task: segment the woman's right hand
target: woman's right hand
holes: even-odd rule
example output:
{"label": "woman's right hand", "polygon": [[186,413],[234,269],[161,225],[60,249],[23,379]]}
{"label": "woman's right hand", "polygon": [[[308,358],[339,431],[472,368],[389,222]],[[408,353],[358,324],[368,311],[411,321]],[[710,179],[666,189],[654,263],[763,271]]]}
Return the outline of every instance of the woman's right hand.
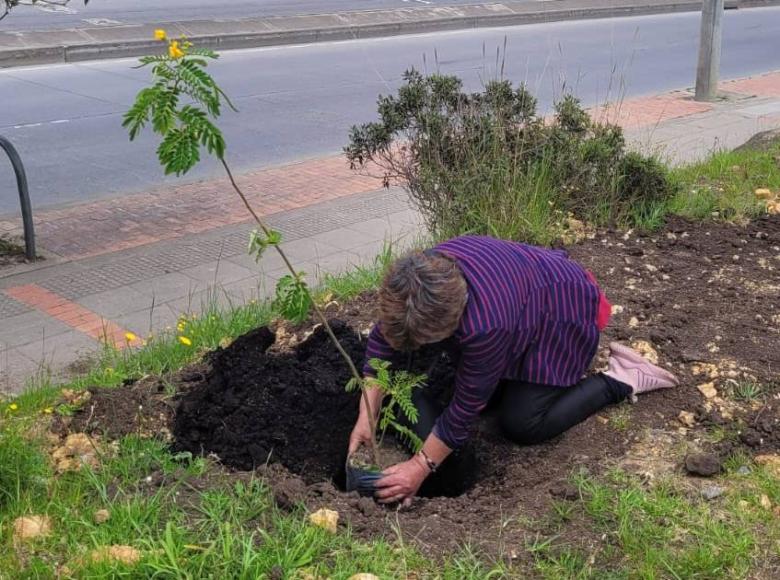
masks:
{"label": "woman's right hand", "polygon": [[369,421],[365,413],[361,413],[354,427],[350,436],[348,452],[351,456],[362,444],[370,445],[371,439],[373,435]]}
{"label": "woman's right hand", "polygon": [[362,444],[370,445],[372,438],[376,435],[372,431],[370,418],[370,413],[372,413],[376,422],[382,402],[383,395],[381,389],[372,384],[372,378],[366,378],[366,390],[361,395],[359,415],[356,423],[350,436],[348,452],[351,456]]}

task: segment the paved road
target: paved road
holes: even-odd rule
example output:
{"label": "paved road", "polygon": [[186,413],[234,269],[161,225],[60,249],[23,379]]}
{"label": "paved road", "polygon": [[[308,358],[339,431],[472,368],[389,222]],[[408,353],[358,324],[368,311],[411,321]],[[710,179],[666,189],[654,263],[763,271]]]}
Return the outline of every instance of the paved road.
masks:
{"label": "paved road", "polygon": [[[240,171],[335,152],[345,144],[350,125],[375,118],[376,95],[394,91],[404,70],[413,65],[433,69],[436,53],[440,71],[462,75],[470,88],[478,88],[481,79],[495,75],[496,50],[507,38],[506,76],[515,81],[527,80],[545,109],[565,87],[572,89],[589,105],[624,96],[651,94],[691,85],[695,68],[699,19],[694,13],[648,17],[546,24],[500,29],[477,30],[303,46],[227,52],[212,70],[241,110],[222,118],[229,146],[229,158]],[[121,117],[148,76],[146,70],[133,70],[134,59],[0,71],[0,131],[16,143],[26,161],[36,207],[111,196],[177,181],[173,178],[164,179],[154,157],[156,143],[148,134],[132,145],[120,126]],[[722,70],[725,79],[779,69],[780,8],[728,11],[725,16]],[[17,210],[11,170],[0,162],[0,214]],[[219,175],[219,167],[210,161],[186,179]]]}
{"label": "paved road", "polygon": [[[93,0],[85,7],[82,0],[71,0],[66,6],[41,4],[34,6],[21,6],[15,9],[12,15],[0,22],[0,31],[42,30],[97,25],[107,25],[162,22],[180,20],[201,20],[330,13],[348,11],[422,7],[449,6],[461,4],[491,3],[489,0],[232,0],[221,2],[213,0]],[[533,2],[546,0],[527,0]]]}

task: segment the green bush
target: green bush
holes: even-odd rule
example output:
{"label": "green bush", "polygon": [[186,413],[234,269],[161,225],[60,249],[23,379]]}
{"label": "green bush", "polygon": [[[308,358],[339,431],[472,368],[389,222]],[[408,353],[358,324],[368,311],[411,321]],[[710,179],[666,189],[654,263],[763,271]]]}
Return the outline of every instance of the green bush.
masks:
{"label": "green bush", "polygon": [[398,184],[407,188],[434,236],[444,238],[470,232],[545,244],[559,238],[569,215],[596,224],[643,225],[654,218],[677,189],[667,170],[657,159],[627,151],[621,127],[594,122],[573,95],[564,96],[555,106],[555,114],[547,120],[537,114],[536,100],[522,84],[515,89],[509,81],[490,81],[480,93],[465,93],[458,77],[435,75],[425,76],[411,69],[397,95],[380,97],[378,105],[379,121],[353,127],[345,152],[353,168],[364,169],[377,165],[383,172],[386,185]]}

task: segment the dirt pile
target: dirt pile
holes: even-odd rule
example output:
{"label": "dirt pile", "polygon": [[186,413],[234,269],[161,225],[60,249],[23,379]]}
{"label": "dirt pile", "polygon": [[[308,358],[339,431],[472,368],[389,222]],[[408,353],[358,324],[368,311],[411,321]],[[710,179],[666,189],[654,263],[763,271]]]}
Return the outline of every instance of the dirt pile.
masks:
{"label": "dirt pile", "polygon": [[[210,355],[210,371],[201,385],[183,396],[177,410],[174,428],[177,449],[206,454],[215,453],[225,465],[241,469],[251,469],[276,460],[309,483],[328,481],[343,468],[346,450],[346,443],[357,416],[358,395],[345,392],[344,386],[350,377],[349,371],[322,328],[317,329],[309,338],[294,350],[281,352],[271,350],[276,337],[268,328],[260,328],[241,337],[224,349],[219,349]],[[359,335],[345,324],[337,321],[333,323],[334,331],[356,364],[362,361],[364,348]]]}

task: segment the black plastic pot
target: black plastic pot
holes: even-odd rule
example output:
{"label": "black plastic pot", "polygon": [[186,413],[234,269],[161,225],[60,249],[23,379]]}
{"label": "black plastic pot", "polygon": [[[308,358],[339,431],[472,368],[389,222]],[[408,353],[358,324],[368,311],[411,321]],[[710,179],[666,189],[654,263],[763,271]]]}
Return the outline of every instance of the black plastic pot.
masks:
{"label": "black plastic pot", "polygon": [[352,466],[347,459],[346,468],[346,491],[357,491],[361,496],[373,497],[376,490],[375,483],[383,477],[382,471],[365,469]]}

